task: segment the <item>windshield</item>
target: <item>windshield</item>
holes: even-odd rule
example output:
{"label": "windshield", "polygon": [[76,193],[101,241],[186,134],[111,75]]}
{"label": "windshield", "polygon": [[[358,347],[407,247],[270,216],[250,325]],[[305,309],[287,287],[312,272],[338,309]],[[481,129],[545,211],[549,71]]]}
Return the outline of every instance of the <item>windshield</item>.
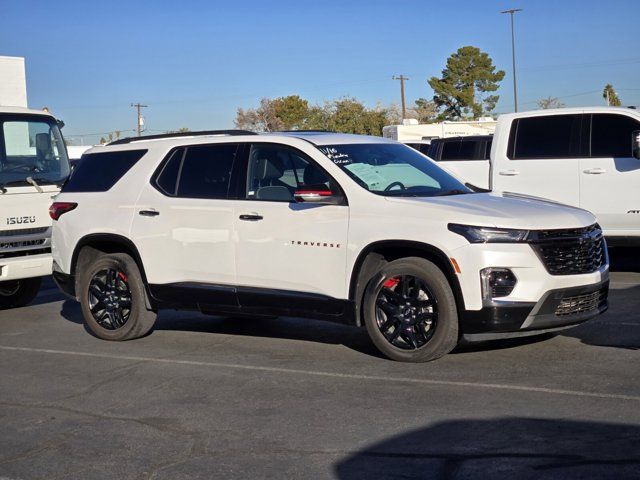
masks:
{"label": "windshield", "polygon": [[387,196],[437,196],[474,193],[469,188],[413,149],[402,144],[384,143],[370,143],[368,144],[350,144],[323,146],[317,148],[343,170],[361,186],[374,193]]}
{"label": "windshield", "polygon": [[68,176],[70,172],[66,150],[61,133],[55,121],[46,115],[41,117],[30,115],[8,115],[0,116],[0,186],[19,185],[28,185],[27,176],[31,178],[40,185],[62,183]]}

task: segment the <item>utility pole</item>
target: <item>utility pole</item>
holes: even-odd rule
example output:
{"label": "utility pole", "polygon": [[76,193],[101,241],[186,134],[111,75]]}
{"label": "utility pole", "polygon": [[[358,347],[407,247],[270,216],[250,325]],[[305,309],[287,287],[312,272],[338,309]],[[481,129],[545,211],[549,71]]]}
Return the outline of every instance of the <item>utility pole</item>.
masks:
{"label": "utility pole", "polygon": [[137,113],[137,137],[141,136],[142,129],[141,128],[143,124],[142,121],[143,118],[141,114],[141,108],[145,108],[149,106],[138,103],[134,104],[133,103],[129,106],[134,107],[136,107]]}
{"label": "utility pole", "polygon": [[515,112],[518,112],[517,92],[516,77],[515,49],[514,21],[514,13],[524,10],[522,9],[511,9],[500,12],[503,14],[510,13],[511,29],[512,57],[513,80],[514,102],[514,107]]}
{"label": "utility pole", "polygon": [[402,114],[402,118],[403,122],[406,117],[406,113],[405,92],[405,84],[404,82],[410,79],[403,75],[399,75],[397,76],[395,75],[391,78],[394,80],[398,80],[400,81],[401,91],[401,96]]}

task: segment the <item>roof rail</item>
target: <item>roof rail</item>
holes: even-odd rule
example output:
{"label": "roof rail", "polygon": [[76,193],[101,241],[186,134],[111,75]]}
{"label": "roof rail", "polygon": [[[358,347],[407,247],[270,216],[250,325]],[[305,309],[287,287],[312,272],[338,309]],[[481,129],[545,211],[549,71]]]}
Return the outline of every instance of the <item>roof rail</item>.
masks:
{"label": "roof rail", "polygon": [[138,141],[172,138],[200,136],[223,135],[257,135],[257,133],[245,130],[239,130],[211,130],[205,131],[183,132],[168,133],[135,137],[128,137],[110,142],[108,145],[116,145],[127,144]]}
{"label": "roof rail", "polygon": [[337,133],[337,132],[329,130],[311,129],[301,129],[297,130],[281,130],[270,132],[273,133]]}

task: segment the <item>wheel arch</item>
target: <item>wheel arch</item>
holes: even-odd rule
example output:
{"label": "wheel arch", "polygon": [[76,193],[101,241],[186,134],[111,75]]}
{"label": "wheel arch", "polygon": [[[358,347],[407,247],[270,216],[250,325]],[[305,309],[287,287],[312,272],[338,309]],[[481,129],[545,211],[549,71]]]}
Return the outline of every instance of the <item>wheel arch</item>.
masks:
{"label": "wheel arch", "polygon": [[[76,245],[71,260],[70,271],[75,279],[75,291],[78,291],[77,285],[78,277],[76,272],[82,251],[87,247],[101,253],[125,253],[131,256],[135,262],[141,274],[143,283],[145,288],[147,308],[152,309],[156,308],[155,303],[151,295],[144,267],[141,257],[137,248],[131,240],[121,235],[112,233],[93,233],[85,236],[80,239]],[[93,258],[89,253],[87,260]]]}
{"label": "wheel arch", "polygon": [[366,286],[377,269],[387,262],[406,257],[420,257],[432,262],[440,268],[445,275],[454,294],[459,315],[464,311],[464,300],[460,283],[449,258],[441,249],[427,243],[404,240],[384,240],[371,243],[360,251],[351,271],[349,287],[349,299],[353,302],[355,310],[354,314],[355,324],[359,326],[363,326],[362,317],[362,305],[363,297]]}

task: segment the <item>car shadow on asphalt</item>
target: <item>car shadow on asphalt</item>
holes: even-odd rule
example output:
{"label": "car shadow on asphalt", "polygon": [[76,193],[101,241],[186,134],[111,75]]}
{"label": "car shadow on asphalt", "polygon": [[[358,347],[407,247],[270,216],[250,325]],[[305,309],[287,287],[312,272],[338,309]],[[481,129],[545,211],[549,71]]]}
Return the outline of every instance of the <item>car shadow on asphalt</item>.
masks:
{"label": "car shadow on asphalt", "polygon": [[442,422],[385,439],[361,450],[334,464],[334,474],[341,480],[352,480],[378,478],[452,479],[457,478],[527,479],[538,478],[566,479],[601,478],[629,479],[638,477],[640,466],[640,427],[633,425],[552,419],[510,417],[510,418],[454,420]]}
{"label": "car shadow on asphalt", "polygon": [[610,271],[615,272],[629,272],[640,273],[640,248],[624,247],[617,247],[608,249],[610,265]]}

